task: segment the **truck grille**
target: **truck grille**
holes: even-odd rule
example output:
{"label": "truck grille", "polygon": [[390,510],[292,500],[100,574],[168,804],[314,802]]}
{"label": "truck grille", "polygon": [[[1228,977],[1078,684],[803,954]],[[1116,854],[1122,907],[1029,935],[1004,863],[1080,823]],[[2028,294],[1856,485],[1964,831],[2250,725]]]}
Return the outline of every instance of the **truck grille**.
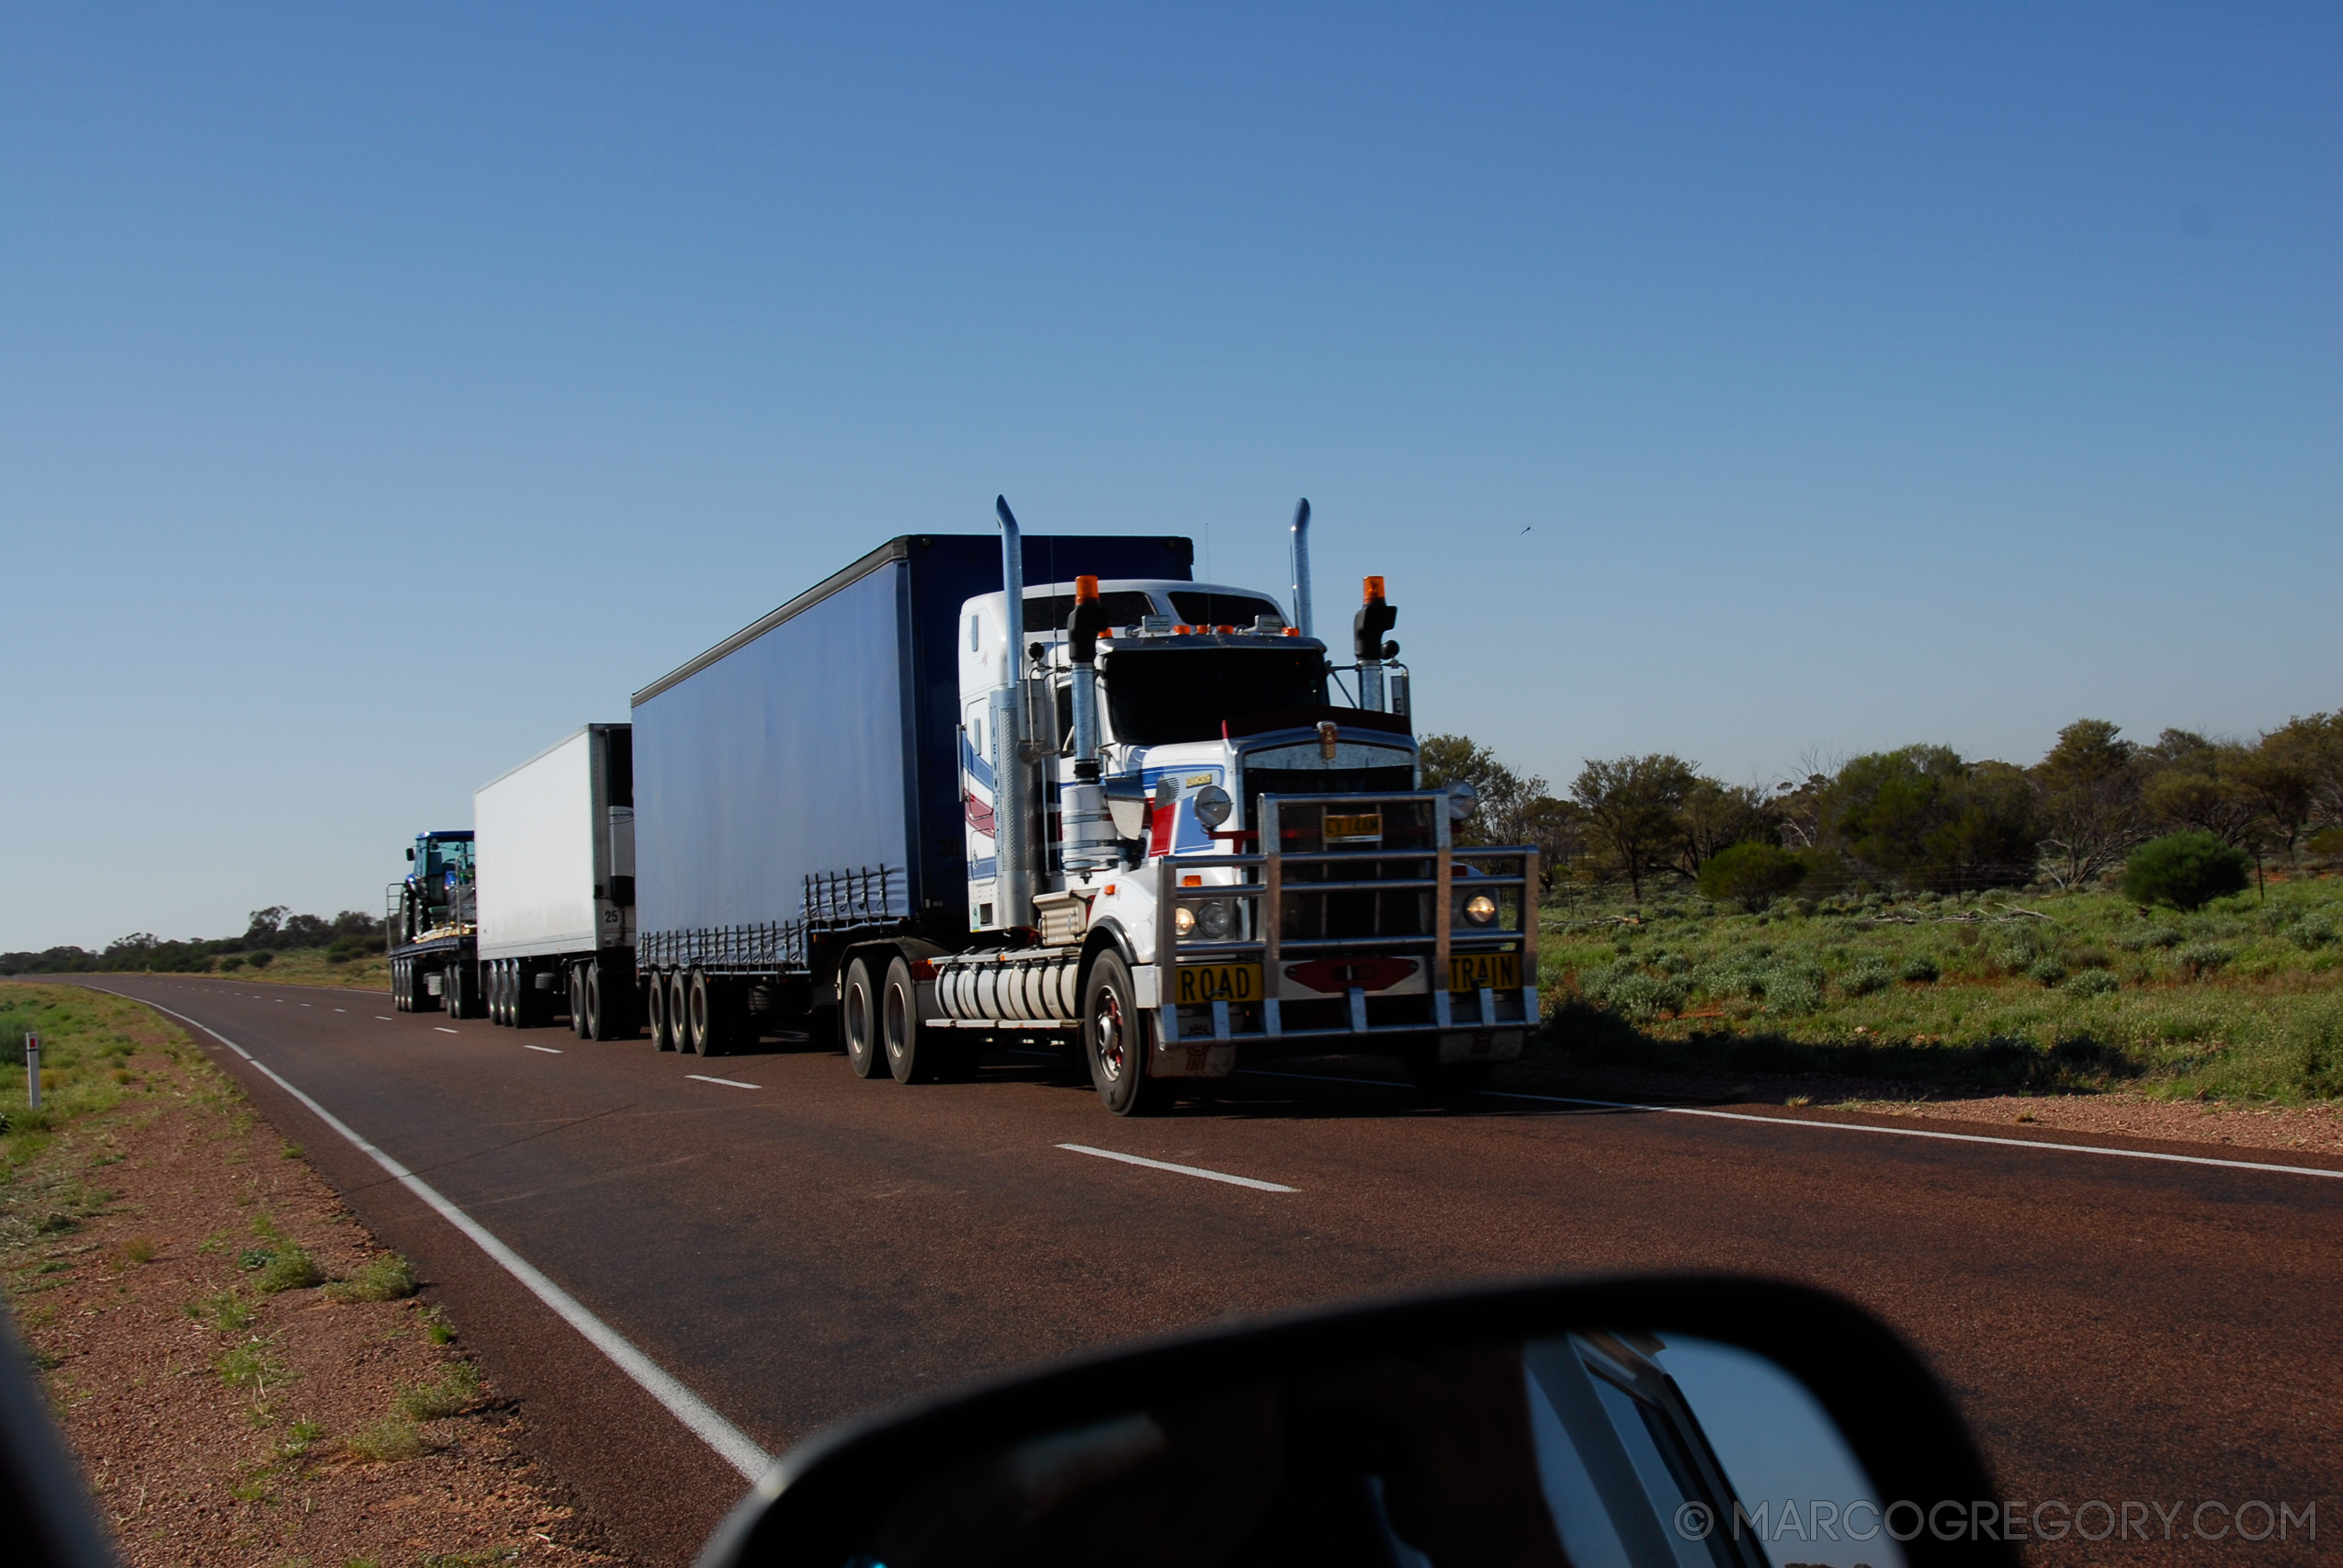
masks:
{"label": "truck grille", "polygon": [[[1432,894],[1419,888],[1357,890],[1358,883],[1421,881],[1434,876],[1437,836],[1433,804],[1420,798],[1389,799],[1364,794],[1353,803],[1299,803],[1280,807],[1280,850],[1290,854],[1366,847],[1326,833],[1327,818],[1372,815],[1380,829],[1378,848],[1391,852],[1389,858],[1290,865],[1285,874],[1279,914],[1281,940],[1294,942],[1335,938],[1428,936],[1433,932]],[[1314,881],[1352,884],[1350,890],[1312,894],[1307,886]],[[1364,772],[1409,772],[1399,769]]]}

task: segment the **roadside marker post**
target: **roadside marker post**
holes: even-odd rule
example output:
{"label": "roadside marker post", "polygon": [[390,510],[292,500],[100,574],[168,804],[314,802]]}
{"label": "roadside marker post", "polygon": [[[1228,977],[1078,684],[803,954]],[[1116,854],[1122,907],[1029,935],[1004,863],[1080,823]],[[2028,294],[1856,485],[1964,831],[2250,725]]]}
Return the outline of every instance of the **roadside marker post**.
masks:
{"label": "roadside marker post", "polygon": [[29,1109],[38,1111],[40,1107],[40,1041],[37,1033],[28,1032],[25,1037],[25,1052],[28,1078],[28,1090]]}

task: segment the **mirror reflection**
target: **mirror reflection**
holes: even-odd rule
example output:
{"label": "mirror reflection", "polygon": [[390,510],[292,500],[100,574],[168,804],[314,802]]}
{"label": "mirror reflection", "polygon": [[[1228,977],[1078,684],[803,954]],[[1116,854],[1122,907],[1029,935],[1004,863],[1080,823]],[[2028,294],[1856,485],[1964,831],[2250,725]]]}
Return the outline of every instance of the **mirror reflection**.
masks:
{"label": "mirror reflection", "polygon": [[1794,1563],[1901,1568],[1904,1561],[1860,1463],[1812,1394],[1779,1366],[1729,1344],[1641,1332],[1589,1331],[1523,1342],[1444,1346],[1207,1391],[993,1449],[906,1486],[845,1562],[855,1568],[1007,1564],[1261,1568],[1311,1564],[1435,1568],[1465,1563],[1543,1568],[1786,1568]]}

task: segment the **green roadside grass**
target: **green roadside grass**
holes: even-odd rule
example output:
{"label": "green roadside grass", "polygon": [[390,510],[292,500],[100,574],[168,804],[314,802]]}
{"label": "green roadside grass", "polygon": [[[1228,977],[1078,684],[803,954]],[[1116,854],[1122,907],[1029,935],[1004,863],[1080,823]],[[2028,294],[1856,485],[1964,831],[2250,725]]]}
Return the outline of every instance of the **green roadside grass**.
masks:
{"label": "green roadside grass", "polygon": [[1656,893],[1637,906],[1624,894],[1576,893],[1546,905],[1541,928],[1540,978],[1549,1012],[1535,1054],[1568,1064],[1735,1073],[1813,1073],[2047,1092],[2124,1088],[2159,1096],[2303,1102],[2343,1096],[2343,878],[2281,880],[2190,912],[2141,908],[2111,893],[1839,897],[1784,902],[1756,915],[1685,894]]}
{"label": "green roadside grass", "polygon": [[215,966],[209,977],[315,987],[358,988],[388,991],[390,984],[388,956],[378,954],[335,963],[329,960],[325,948],[279,950],[266,967],[242,966],[232,970]]}

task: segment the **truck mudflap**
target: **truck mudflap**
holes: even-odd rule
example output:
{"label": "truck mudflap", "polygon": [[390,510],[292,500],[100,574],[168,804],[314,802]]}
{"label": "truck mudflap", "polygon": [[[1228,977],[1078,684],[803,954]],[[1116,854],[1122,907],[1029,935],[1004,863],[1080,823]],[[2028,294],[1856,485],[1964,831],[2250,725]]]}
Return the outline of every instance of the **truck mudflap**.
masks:
{"label": "truck mudflap", "polygon": [[[1233,1069],[1237,1049],[1435,1044],[1443,1064],[1517,1060],[1541,1016],[1537,984],[1537,853],[1532,846],[1456,846],[1451,839],[1445,795],[1436,791],[1261,797],[1262,852],[1170,856],[1159,879],[1157,932],[1174,932],[1179,907],[1216,902],[1239,908],[1228,936],[1216,940],[1177,939],[1172,963],[1135,967],[1135,1001],[1154,1019],[1156,1040],[1149,1057],[1157,1077],[1220,1076]],[[1287,933],[1288,897],[1327,894],[1423,895],[1431,928],[1383,936],[1300,936]],[[1307,1024],[1288,1021],[1286,1010],[1303,999],[1293,976],[1333,960],[1344,970],[1406,970],[1410,984],[1350,987],[1330,995],[1311,985]],[[1325,833],[1284,831],[1296,807],[1338,811],[1379,840],[1368,847],[1336,846]],[[1179,873],[1233,867],[1239,881],[1207,884]],[[1501,954],[1498,967],[1519,985],[1470,985]],[[1456,913],[1466,897],[1482,906],[1482,923],[1458,922]],[[1419,999],[1398,1015],[1376,1000],[1404,994]],[[1383,824],[1414,823],[1405,842]],[[1313,839],[1319,849],[1288,850],[1286,840]]]}

